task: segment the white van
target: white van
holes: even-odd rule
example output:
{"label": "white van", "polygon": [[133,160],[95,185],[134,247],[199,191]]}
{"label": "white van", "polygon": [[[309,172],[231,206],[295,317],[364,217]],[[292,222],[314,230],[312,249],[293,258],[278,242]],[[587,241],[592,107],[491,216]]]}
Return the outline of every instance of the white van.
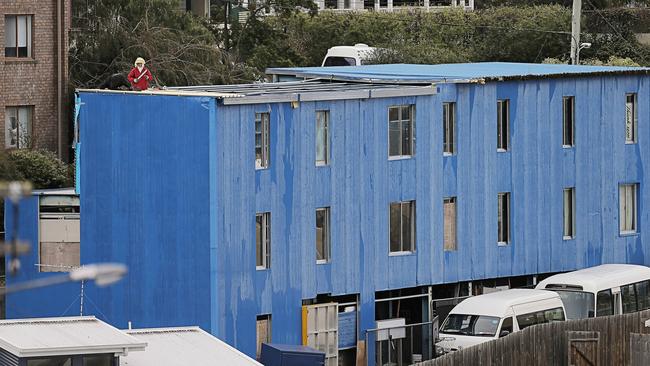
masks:
{"label": "white van", "polygon": [[532,325],[565,320],[565,314],[563,304],[558,294],[551,291],[528,289],[509,289],[501,291],[470,297],[455,306],[442,324],[439,337],[441,341],[436,344],[436,348],[441,347],[444,353],[471,346],[502,337]]}
{"label": "white van", "polygon": [[621,314],[650,309],[650,268],[641,265],[619,264],[606,264],[566,273],[558,274],[547,278],[539,283],[535,288],[556,291],[563,300],[568,319],[578,319],[590,317]]}
{"label": "white van", "polygon": [[374,51],[377,50],[373,47],[369,47],[367,44],[359,43],[352,46],[336,46],[328,49],[328,51],[322,63],[322,67],[329,66],[356,66],[361,65],[372,56]]}

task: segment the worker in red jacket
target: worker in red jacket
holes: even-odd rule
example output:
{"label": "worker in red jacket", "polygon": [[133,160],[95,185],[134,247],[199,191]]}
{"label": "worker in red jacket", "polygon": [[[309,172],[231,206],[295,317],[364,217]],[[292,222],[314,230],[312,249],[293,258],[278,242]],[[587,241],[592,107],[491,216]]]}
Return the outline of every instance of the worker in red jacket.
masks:
{"label": "worker in red jacket", "polygon": [[145,62],[143,58],[138,57],[135,62],[135,66],[130,72],[127,77],[132,86],[134,90],[147,90],[149,86],[149,81],[153,79],[151,72],[144,66]]}

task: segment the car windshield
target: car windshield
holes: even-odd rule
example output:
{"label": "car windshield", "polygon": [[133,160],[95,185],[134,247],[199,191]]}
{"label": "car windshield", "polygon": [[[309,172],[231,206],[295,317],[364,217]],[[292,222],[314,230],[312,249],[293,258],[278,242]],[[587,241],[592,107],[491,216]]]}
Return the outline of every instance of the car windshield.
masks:
{"label": "car windshield", "polygon": [[323,66],[354,66],[356,65],[356,61],[354,58],[348,57],[329,56],[326,59]]}
{"label": "car windshield", "polygon": [[564,305],[567,319],[581,319],[595,316],[594,315],[594,294],[588,292],[569,290],[551,289],[557,293],[558,293]]}
{"label": "car windshield", "polygon": [[450,314],[446,319],[442,326],[441,332],[445,333],[466,335],[473,336],[480,336],[493,337],[496,333],[500,320],[498,317],[474,315],[456,314]]}

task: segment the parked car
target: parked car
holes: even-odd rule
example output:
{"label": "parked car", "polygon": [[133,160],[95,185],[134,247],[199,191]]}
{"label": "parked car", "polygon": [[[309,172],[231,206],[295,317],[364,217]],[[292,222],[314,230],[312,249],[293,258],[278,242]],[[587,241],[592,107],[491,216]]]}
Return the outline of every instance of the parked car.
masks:
{"label": "parked car", "polygon": [[565,312],[562,300],[558,294],[551,291],[528,289],[510,289],[491,293],[469,297],[454,307],[443,323],[440,329],[440,342],[436,343],[436,353],[445,353],[468,347],[502,337],[532,325],[565,320]]}

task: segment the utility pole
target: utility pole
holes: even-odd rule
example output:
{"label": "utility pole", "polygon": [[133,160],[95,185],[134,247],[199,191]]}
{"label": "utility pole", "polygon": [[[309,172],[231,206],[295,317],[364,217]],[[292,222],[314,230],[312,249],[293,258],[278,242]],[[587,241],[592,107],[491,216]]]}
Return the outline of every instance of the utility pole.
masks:
{"label": "utility pole", "polygon": [[571,62],[574,66],[579,64],[580,31],[581,27],[580,23],[581,17],[581,12],[582,0],[573,0],[572,20],[571,47]]}

